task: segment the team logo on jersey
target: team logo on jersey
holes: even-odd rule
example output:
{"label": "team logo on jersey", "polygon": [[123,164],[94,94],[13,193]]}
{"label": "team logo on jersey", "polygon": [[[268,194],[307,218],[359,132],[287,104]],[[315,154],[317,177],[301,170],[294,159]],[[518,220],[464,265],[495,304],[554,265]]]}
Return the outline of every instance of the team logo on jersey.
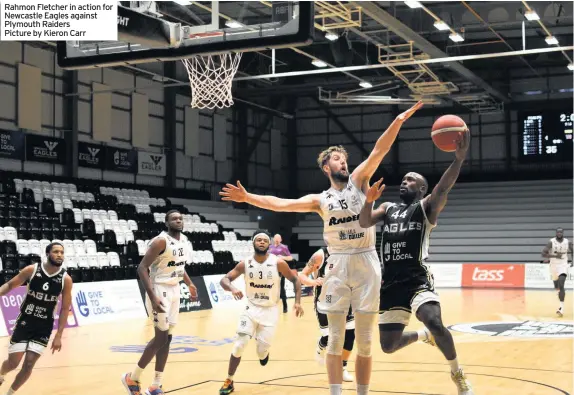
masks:
{"label": "team logo on jersey", "polygon": [[353,206],[357,206],[359,203],[359,199],[357,195],[352,195],[351,200],[351,205]]}
{"label": "team logo on jersey", "polygon": [[571,338],[574,334],[574,323],[570,322],[546,322],[527,320],[528,321],[490,322],[459,324],[450,326],[449,329],[460,332],[467,333],[491,336],[507,337],[512,338],[551,338],[562,337]]}
{"label": "team logo on jersey", "polygon": [[269,280],[273,279],[273,275],[271,271],[269,271],[267,275],[267,279]]}
{"label": "team logo on jersey", "polygon": [[354,229],[347,229],[349,230],[340,231],[339,233],[339,237],[341,241],[346,240],[354,240],[359,239],[364,237],[365,233],[363,232],[358,232]]}

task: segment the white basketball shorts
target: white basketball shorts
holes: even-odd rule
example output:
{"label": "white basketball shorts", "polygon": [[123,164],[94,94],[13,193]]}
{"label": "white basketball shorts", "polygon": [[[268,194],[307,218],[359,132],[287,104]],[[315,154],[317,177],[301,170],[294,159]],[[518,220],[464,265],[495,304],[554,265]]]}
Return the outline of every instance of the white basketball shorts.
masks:
{"label": "white basketball shorts", "polygon": [[274,336],[279,316],[279,310],[278,306],[262,307],[254,305],[248,302],[240,316],[237,331],[238,334],[244,334],[249,336],[257,341],[270,346]]}
{"label": "white basketball shorts", "polygon": [[[153,284],[152,286],[155,294],[159,297],[162,302],[164,311],[162,314],[152,310],[154,326],[155,327],[162,331],[166,331],[172,329],[178,322],[180,303],[180,288],[179,284],[175,285]],[[151,309],[151,304],[147,296],[146,301],[149,312]]]}
{"label": "white basketball shorts", "polygon": [[328,259],[329,271],[325,277],[317,307],[318,312],[326,314],[348,314],[350,305],[354,314],[361,313],[378,313],[381,283],[381,266],[379,258],[374,248],[364,250],[356,250],[345,253],[333,252]]}
{"label": "white basketball shorts", "polygon": [[568,263],[560,263],[556,264],[550,264],[550,270],[551,276],[553,281],[557,281],[559,278],[559,276],[563,274],[568,275],[569,265]]}

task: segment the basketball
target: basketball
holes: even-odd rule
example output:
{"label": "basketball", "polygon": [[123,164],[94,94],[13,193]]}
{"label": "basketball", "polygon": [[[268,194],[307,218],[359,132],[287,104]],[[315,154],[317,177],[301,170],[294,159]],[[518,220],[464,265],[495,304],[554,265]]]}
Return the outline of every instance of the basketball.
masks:
{"label": "basketball", "polygon": [[459,132],[465,132],[467,129],[466,123],[459,117],[455,115],[445,115],[438,118],[433,125],[431,135],[433,141],[436,147],[445,152],[454,152],[456,149],[456,141]]}

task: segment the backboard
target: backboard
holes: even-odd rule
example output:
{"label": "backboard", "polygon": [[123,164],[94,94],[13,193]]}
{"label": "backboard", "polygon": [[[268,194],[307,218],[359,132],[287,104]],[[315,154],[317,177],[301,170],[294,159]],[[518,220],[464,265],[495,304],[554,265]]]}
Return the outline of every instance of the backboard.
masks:
{"label": "backboard", "polygon": [[149,1],[137,2],[123,1],[118,5],[118,41],[74,41],[58,42],[58,65],[64,69],[75,69],[113,66],[160,61],[170,61],[188,58],[194,55],[252,51],[272,48],[291,47],[307,45],[312,42],[314,27],[313,1],[307,1]]}

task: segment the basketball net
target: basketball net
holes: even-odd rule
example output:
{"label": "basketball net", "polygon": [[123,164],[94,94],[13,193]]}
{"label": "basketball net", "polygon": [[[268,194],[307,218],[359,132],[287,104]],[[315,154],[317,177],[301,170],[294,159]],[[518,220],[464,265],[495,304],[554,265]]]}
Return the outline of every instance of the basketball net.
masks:
{"label": "basketball net", "polygon": [[242,53],[233,53],[232,52],[214,55],[199,55],[186,59],[182,60],[188,72],[192,94],[191,107],[203,109],[226,108],[232,106],[234,103],[232,95],[232,83],[242,57]]}

